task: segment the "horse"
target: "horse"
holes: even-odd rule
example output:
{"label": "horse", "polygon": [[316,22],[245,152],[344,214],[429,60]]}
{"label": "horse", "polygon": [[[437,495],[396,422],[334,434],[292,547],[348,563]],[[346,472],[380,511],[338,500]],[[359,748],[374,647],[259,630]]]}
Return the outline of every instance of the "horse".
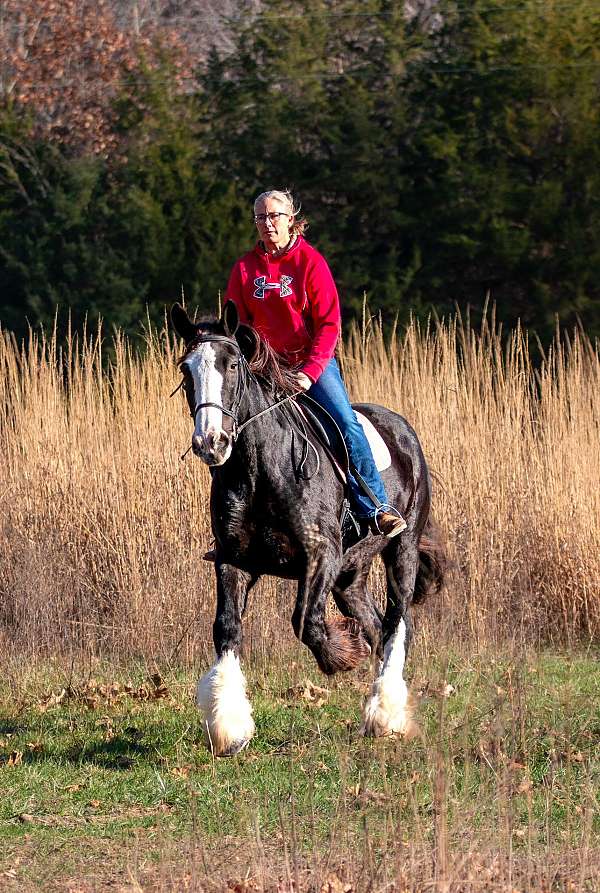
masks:
{"label": "horse", "polygon": [[[250,591],[263,574],[299,581],[291,622],[296,635],[310,650],[325,675],[353,669],[373,653],[379,658],[379,668],[363,711],[361,731],[366,736],[406,735],[412,724],[404,666],[412,634],[411,605],[440,590],[444,577],[444,552],[439,531],[430,516],[431,485],[429,471],[416,433],[404,418],[381,405],[363,404],[355,406],[377,428],[389,450],[392,465],[382,474],[390,501],[400,509],[409,526],[393,540],[369,533],[345,551],[340,523],[346,488],[319,439],[298,429],[292,410],[298,387],[294,378],[254,329],[240,323],[234,302],[227,302],[220,319],[192,321],[179,303],[171,308],[171,324],[186,346],[178,364],[194,427],[190,450],[210,468],[212,480],[210,501],[217,597],[213,634],[216,657],[212,666],[197,684],[196,694],[210,748],[218,757],[238,753],[252,738],[255,728],[240,659],[242,621]],[[385,611],[379,609],[366,585],[370,568],[376,554],[384,561],[387,582]],[[331,592],[341,616],[326,617],[325,606]],[[306,465],[312,462],[314,473],[306,473]],[[298,462],[299,443],[304,451]]]}

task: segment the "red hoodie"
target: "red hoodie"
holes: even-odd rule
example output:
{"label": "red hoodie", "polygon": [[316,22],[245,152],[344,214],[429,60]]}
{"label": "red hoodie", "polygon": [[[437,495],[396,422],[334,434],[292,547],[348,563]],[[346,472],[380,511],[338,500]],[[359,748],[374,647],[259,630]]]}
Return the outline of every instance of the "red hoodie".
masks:
{"label": "red hoodie", "polygon": [[236,304],[241,321],[252,325],[280,355],[307,375],[313,382],[317,380],[334,353],[340,331],[340,312],[338,295],[332,275],[323,256],[300,235],[292,247],[283,256],[272,259],[260,244],[237,261],[231,273],[225,295]]}

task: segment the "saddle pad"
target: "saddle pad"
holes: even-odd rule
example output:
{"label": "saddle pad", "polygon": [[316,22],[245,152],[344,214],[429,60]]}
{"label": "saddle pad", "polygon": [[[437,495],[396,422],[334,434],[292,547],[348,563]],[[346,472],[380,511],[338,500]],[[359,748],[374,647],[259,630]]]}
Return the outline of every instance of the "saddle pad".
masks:
{"label": "saddle pad", "polygon": [[365,434],[369,443],[375,462],[378,471],[382,471],[390,467],[392,463],[390,452],[385,442],[380,434],[368,418],[355,410],[356,415],[363,428]]}

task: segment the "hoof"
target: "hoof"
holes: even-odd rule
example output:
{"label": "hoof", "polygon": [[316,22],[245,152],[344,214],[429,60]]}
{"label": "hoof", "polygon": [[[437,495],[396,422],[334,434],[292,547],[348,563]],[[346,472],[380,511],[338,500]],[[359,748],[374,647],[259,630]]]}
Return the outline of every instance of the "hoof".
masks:
{"label": "hoof", "polygon": [[402,721],[390,722],[387,718],[375,719],[368,722],[364,720],[360,730],[363,737],[376,738],[399,736],[408,739],[415,736],[417,728],[413,720],[409,717],[405,717]]}
{"label": "hoof", "polygon": [[215,754],[215,756],[222,757],[226,757],[235,756],[246,748],[249,743],[250,737],[245,739],[241,739],[233,742],[224,750]]}
{"label": "hoof", "polygon": [[230,735],[226,729],[213,726],[211,729],[208,723],[205,719],[204,726],[204,738],[207,747],[215,757],[228,757],[236,755],[245,749],[248,745],[254,734],[254,725],[252,722],[245,727],[243,731],[240,728],[237,734]]}
{"label": "hoof", "polygon": [[364,737],[386,737],[394,735],[399,735],[405,737],[412,737],[416,728],[412,715],[412,708],[405,694],[398,692],[398,700],[386,697],[382,692],[377,692],[370,697],[365,706],[363,714],[363,721],[360,732]]}
{"label": "hoof", "polygon": [[196,700],[204,719],[204,728],[207,746],[215,756],[233,755],[243,749],[252,737],[255,730],[251,706],[246,695],[246,683],[237,658],[232,652],[226,652],[213,666],[209,672],[198,682]]}

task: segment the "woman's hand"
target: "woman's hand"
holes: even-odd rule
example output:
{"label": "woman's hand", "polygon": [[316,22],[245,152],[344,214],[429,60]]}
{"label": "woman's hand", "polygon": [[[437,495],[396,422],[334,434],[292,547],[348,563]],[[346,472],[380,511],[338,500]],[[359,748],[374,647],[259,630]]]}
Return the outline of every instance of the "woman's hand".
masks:
{"label": "woman's hand", "polygon": [[295,375],[297,384],[301,389],[305,391],[309,390],[313,383],[307,375],[302,372],[297,372]]}

